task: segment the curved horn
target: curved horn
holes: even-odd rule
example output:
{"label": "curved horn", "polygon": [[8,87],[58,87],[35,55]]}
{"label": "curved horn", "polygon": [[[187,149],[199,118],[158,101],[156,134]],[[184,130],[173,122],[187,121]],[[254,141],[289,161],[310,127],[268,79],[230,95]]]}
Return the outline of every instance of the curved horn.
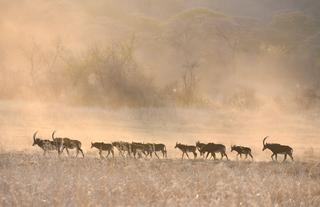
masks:
{"label": "curved horn", "polygon": [[33,140],[35,141],[37,133],[39,132],[37,131],[36,131],[33,136]]}
{"label": "curved horn", "polygon": [[54,130],[52,134],[52,136],[53,142],[55,140],[54,136],[56,132],[56,130]]}
{"label": "curved horn", "polygon": [[263,140],[263,145],[265,145],[265,141],[268,137],[267,135]]}

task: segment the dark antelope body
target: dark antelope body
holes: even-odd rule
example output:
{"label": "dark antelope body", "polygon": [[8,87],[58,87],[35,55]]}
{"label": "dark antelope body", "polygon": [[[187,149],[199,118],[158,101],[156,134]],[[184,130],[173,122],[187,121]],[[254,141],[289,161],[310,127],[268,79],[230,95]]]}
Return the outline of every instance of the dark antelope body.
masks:
{"label": "dark antelope body", "polygon": [[196,146],[190,145],[185,145],[180,143],[176,143],[175,148],[177,148],[181,150],[182,152],[182,160],[184,156],[185,153],[189,160],[189,157],[188,152],[192,152],[194,156],[194,159],[196,159],[197,155],[196,150]]}
{"label": "dark antelope body", "polygon": [[273,154],[271,156],[272,160],[274,160],[273,156],[274,158],[274,155],[277,161],[277,154],[284,154],[284,160],[282,161],[285,161],[287,157],[288,154],[292,160],[292,161],[294,160],[292,155],[293,153],[293,149],[289,146],[279,144],[271,143],[266,143],[265,141],[268,137],[268,136],[263,139],[263,147],[262,151],[266,150],[264,149],[269,149]]}
{"label": "dark antelope body", "polygon": [[204,143],[199,142],[201,141],[197,141],[196,144],[196,146],[199,152],[200,152],[200,156],[202,156],[203,158],[204,154],[201,150],[205,145],[206,147],[206,144]]}
{"label": "dark antelope body", "polygon": [[113,157],[114,157],[114,153],[113,146],[114,145],[102,142],[93,142],[95,143],[91,143],[91,148],[93,148],[93,147],[98,149],[99,151],[100,158],[103,158],[102,153],[104,151],[108,151],[108,154],[106,156],[107,158],[110,154],[111,152],[112,156]]}
{"label": "dark antelope body", "polygon": [[39,138],[36,138],[37,132],[38,131],[36,131],[33,136],[33,144],[32,146],[38,145],[44,152],[43,155],[45,155],[47,151],[50,151],[57,150],[57,148],[54,142],[53,141]]}
{"label": "dark antelope body", "polygon": [[166,147],[164,144],[146,143],[136,142],[132,142],[131,145],[131,151],[135,158],[138,153],[139,158],[140,156],[141,158],[143,153],[146,157],[148,156],[152,157],[153,152],[157,158],[160,159],[156,152],[162,152],[163,158],[167,157],[167,154]]}
{"label": "dark antelope body", "polygon": [[158,159],[159,159],[159,158],[155,151],[155,147],[153,143],[145,143],[143,144],[147,147],[145,147],[145,151],[146,157],[149,156],[152,158],[152,154],[154,153]]}
{"label": "dark antelope body", "polygon": [[[157,144],[155,143],[151,144],[149,144],[151,147],[152,151],[156,156],[159,160],[159,158],[156,152],[161,152],[163,156],[163,158],[167,158],[167,153],[166,146],[164,144],[160,143]],[[150,155],[152,156],[152,152]]]}
{"label": "dark antelope body", "polygon": [[203,148],[202,146],[201,151],[204,155],[204,153],[207,153],[206,158],[207,159],[209,154],[214,157],[215,160],[216,158],[215,153],[220,153],[221,155],[221,159],[223,159],[223,157],[226,157],[227,160],[229,160],[227,155],[226,152],[226,147],[223,145],[221,144],[210,143],[206,144]]}
{"label": "dark antelope body", "polygon": [[52,134],[52,138],[58,148],[58,150],[59,156],[63,151],[65,148],[69,157],[69,149],[76,149],[76,157],[78,156],[79,152],[79,150],[84,158],[84,154],[82,149],[81,148],[81,142],[79,140],[75,140],[68,138],[55,138],[55,130]]}
{"label": "dark antelope body", "polygon": [[153,143],[147,143],[143,144],[146,146],[146,152],[145,150],[146,156],[148,156],[152,157],[153,152],[157,158],[160,159],[157,153],[157,152],[161,152],[162,153],[162,157],[165,158],[167,157],[167,153],[166,146],[164,144],[158,143],[159,144]]}
{"label": "dark antelope body", "polygon": [[131,145],[131,151],[135,159],[137,154],[138,154],[139,158],[141,158],[143,153],[146,157],[147,155],[151,150],[151,146],[149,146],[149,145],[138,142],[132,142]]}
{"label": "dark antelope body", "polygon": [[248,147],[238,146],[234,145],[232,146],[231,147],[231,152],[234,151],[238,152],[237,153],[237,158],[240,154],[240,159],[242,156],[243,153],[245,155],[245,159],[247,159],[248,154],[253,160],[253,157],[251,153],[251,149]]}
{"label": "dark antelope body", "polygon": [[120,155],[123,157],[125,156],[125,152],[126,154],[127,152],[128,156],[131,156],[131,144],[127,142],[117,141],[113,142],[112,141],[112,145],[117,148],[117,151],[118,149]]}

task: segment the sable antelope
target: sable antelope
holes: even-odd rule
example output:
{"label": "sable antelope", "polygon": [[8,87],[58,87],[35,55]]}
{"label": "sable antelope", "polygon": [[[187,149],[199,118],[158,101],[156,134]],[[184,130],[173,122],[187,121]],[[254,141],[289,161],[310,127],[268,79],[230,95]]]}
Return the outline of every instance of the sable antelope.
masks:
{"label": "sable antelope", "polygon": [[268,136],[263,139],[263,147],[262,151],[266,150],[264,149],[269,149],[273,154],[271,155],[272,161],[273,159],[274,155],[277,161],[277,154],[284,154],[284,160],[282,161],[285,161],[287,157],[288,154],[292,160],[292,161],[294,160],[292,155],[293,153],[293,149],[289,146],[279,144],[271,143],[266,143],[265,141],[268,137]]}
{"label": "sable antelope", "polygon": [[43,155],[46,155],[46,152],[49,151],[57,150],[57,148],[54,142],[53,141],[39,138],[36,138],[36,136],[38,132],[36,131],[33,136],[33,144],[32,146],[38,145],[44,152]]}
{"label": "sable antelope", "polygon": [[199,152],[200,152],[200,156],[204,157],[204,153],[201,152],[201,149],[207,144],[203,143],[199,142],[201,141],[197,141],[196,144],[196,146]]}
{"label": "sable antelope", "polygon": [[127,152],[128,155],[131,156],[131,144],[127,142],[117,141],[116,142],[112,142],[112,145],[117,148],[117,151],[118,149],[120,155],[123,157],[124,157],[124,153]]}
{"label": "sable antelope", "polygon": [[55,136],[55,132],[57,131],[54,131],[51,136],[52,139],[57,149],[58,153],[59,156],[63,151],[63,147],[64,149],[63,144],[63,138],[56,138]]}
{"label": "sable antelope", "polygon": [[108,151],[108,155],[107,153],[106,158],[108,157],[111,152],[112,156],[113,157],[114,157],[114,153],[113,146],[112,144],[108,144],[103,142],[96,142],[92,143],[91,141],[91,148],[95,147],[95,149],[96,147],[99,151],[100,158],[103,158],[102,153],[102,151]]}
{"label": "sable antelope", "polygon": [[140,158],[142,157],[142,152],[146,157],[147,155],[147,153],[151,151],[150,146],[146,144],[136,142],[132,142],[131,145],[131,151],[133,154],[135,159],[137,153]]}
{"label": "sable antelope", "polygon": [[58,148],[58,153],[61,154],[65,148],[69,157],[69,149],[76,149],[76,157],[78,156],[79,152],[79,150],[84,158],[84,154],[82,149],[81,148],[81,142],[79,140],[75,140],[68,138],[54,138],[56,130],[52,134],[52,138]]}
{"label": "sable antelope", "polygon": [[220,153],[221,155],[221,160],[222,160],[224,156],[225,156],[227,160],[229,160],[227,155],[226,152],[226,147],[223,145],[221,144],[209,143],[207,144],[203,147],[201,148],[201,152],[204,153],[208,152],[207,153],[206,158],[207,159],[209,154],[214,157],[215,160],[216,158],[215,153]]}
{"label": "sable antelope", "polygon": [[242,154],[246,155],[245,156],[245,159],[247,159],[248,154],[253,160],[253,157],[251,153],[251,149],[248,147],[238,146],[234,145],[232,146],[231,147],[231,152],[234,151],[238,152],[237,153],[237,158],[240,154],[240,158],[242,158]]}
{"label": "sable antelope", "polygon": [[[143,143],[144,147],[145,145],[144,150],[144,152],[146,157],[149,156],[152,158],[152,153],[156,152],[155,151],[155,148],[153,143]],[[157,154],[156,155],[157,157]]]}
{"label": "sable antelope", "polygon": [[188,152],[192,152],[194,155],[194,159],[196,159],[197,155],[196,150],[196,146],[189,145],[185,145],[180,143],[176,143],[175,148],[177,148],[181,150],[182,152],[182,159],[183,159],[185,153],[187,155],[188,159],[190,159],[188,155]]}
{"label": "sable antelope", "polygon": [[167,153],[166,146],[164,144],[160,143],[156,144],[157,143],[153,144],[153,151],[157,158],[159,159],[159,158],[156,152],[157,152],[161,151],[163,156],[163,158],[167,158]]}
{"label": "sable antelope", "polygon": [[157,158],[160,159],[157,153],[158,152],[160,151],[162,154],[164,159],[165,158],[167,157],[167,153],[166,146],[164,144],[158,143],[160,144],[152,143],[146,143],[145,145],[149,146],[147,147],[145,153],[146,151],[146,156],[150,155],[150,157],[152,157],[152,153],[154,153]]}

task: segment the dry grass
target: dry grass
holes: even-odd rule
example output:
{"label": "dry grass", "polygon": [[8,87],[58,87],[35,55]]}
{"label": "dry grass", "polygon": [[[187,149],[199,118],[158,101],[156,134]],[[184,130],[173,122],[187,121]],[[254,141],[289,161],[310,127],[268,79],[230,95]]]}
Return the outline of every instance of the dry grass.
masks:
{"label": "dry grass", "polygon": [[89,156],[83,159],[79,158],[58,158],[54,155],[44,157],[38,154],[10,153],[1,153],[0,158],[0,206],[7,206],[136,206],[260,206],[318,206],[320,202],[320,164],[313,162],[308,163],[298,162],[291,163],[228,161],[180,160],[176,159],[160,160],[145,160],[123,159],[119,158],[106,160],[101,160]]}
{"label": "dry grass", "polygon": [[[220,206],[318,206],[320,202],[320,182],[319,145],[319,120],[304,119],[300,117],[282,116],[269,118],[260,114],[236,114],[207,110],[185,109],[129,109],[117,111],[94,108],[73,108],[10,102],[0,102],[0,165],[0,206]],[[120,159],[97,160],[97,151],[90,150],[90,141],[111,142],[123,138],[123,141],[162,142],[167,145],[169,160],[146,160]],[[197,141],[222,143],[227,146],[230,159],[235,160],[235,153],[230,153],[230,144],[239,144],[251,147],[256,162],[186,160],[180,161],[181,152],[173,148],[176,140],[188,144],[193,144]],[[40,147],[32,147],[32,134],[39,129],[39,136],[49,140],[53,129],[58,129],[58,136],[68,136],[81,140],[86,157],[81,159],[63,157],[59,159],[55,152],[43,158]],[[262,138],[266,135],[271,135],[270,141],[293,146],[295,162],[278,163],[270,162],[271,151],[262,151]],[[14,150],[20,150],[23,154]]]}

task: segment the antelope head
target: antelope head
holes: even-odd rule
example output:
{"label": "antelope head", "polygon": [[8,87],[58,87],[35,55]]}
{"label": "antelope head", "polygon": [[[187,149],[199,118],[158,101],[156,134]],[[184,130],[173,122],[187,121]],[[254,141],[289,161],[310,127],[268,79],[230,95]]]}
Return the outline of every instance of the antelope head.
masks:
{"label": "antelope head", "polygon": [[177,148],[179,144],[178,143],[177,141],[175,147],[176,148]]}

